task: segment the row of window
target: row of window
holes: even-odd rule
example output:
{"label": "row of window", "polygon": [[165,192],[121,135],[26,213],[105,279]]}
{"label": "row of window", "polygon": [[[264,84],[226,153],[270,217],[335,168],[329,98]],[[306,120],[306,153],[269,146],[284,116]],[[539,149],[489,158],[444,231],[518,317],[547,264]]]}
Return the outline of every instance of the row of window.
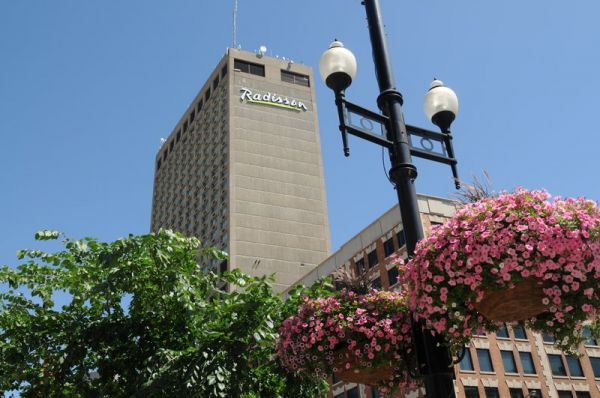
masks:
{"label": "row of window", "polygon": [[[265,66],[260,64],[250,62],[237,59],[234,59],[234,69],[241,72],[251,74],[258,76],[265,77]],[[310,83],[309,76],[298,73],[285,70],[281,70],[281,80],[284,82],[295,84],[307,87],[310,87]]]}
{"label": "row of window", "polygon": [[[359,274],[361,274],[376,266],[379,262],[378,256],[376,248],[366,254],[366,263],[364,257],[359,259],[355,261],[356,269]],[[383,244],[384,253],[384,257],[387,258],[406,244],[406,242],[403,230],[400,230],[396,235],[397,242],[397,246],[394,245],[393,237],[386,240]],[[396,275],[393,279],[390,279],[390,285],[395,284],[391,281],[396,281],[397,277],[397,272]]]}
{"label": "row of window", "polygon": [[[172,152],[175,146],[186,133],[198,114],[203,109],[204,105],[211,97],[211,87],[209,86],[206,90],[204,95],[191,110],[187,118],[183,122],[182,126],[177,131],[174,137],[170,139],[170,142],[164,144],[165,148],[162,157],[157,160],[156,170],[158,171],[163,163],[167,158],[170,152]],[[227,74],[227,64],[222,67],[220,74],[217,74],[213,80],[212,85],[212,91],[216,90],[220,82]]]}
{"label": "row of window", "polygon": [[[480,372],[495,372],[489,349],[477,348],[476,353],[479,365]],[[517,366],[513,352],[514,351],[502,350],[500,351],[505,373],[518,373]],[[524,352],[520,351],[519,355],[523,371],[524,374],[535,375],[537,373],[531,352]],[[466,371],[474,371],[475,369],[470,350],[466,348],[459,365],[461,370]]]}
{"label": "row of window", "polygon": [[[584,345],[589,346],[598,346],[598,341],[592,335],[591,329],[588,327],[584,327],[582,331],[583,336],[584,338],[585,336]],[[547,334],[543,334],[543,341],[546,343],[553,343],[556,341],[555,340],[554,336]]]}
{"label": "row of window", "polygon": [[[521,388],[509,388],[510,398],[542,398],[543,396],[541,390],[537,389],[528,389],[526,396]],[[470,386],[465,388],[465,394],[467,398],[480,398],[478,387]],[[485,387],[484,390],[486,398],[500,398],[498,388],[494,387]],[[570,391],[558,391],[558,398],[573,398],[573,393]],[[575,391],[575,398],[590,398],[590,393],[586,391]]]}
{"label": "row of window", "polygon": [[[540,389],[527,389],[525,393],[522,388],[509,388],[510,398],[543,398],[543,395]],[[576,391],[574,397],[572,391],[558,391],[558,398],[590,398],[590,393],[586,391]],[[466,398],[480,398],[479,388],[475,386],[465,386],[464,389]],[[483,397],[490,398],[500,398],[499,392],[497,387],[484,387],[484,393]]]}
{"label": "row of window", "polygon": [[[511,326],[512,332],[515,339],[527,340],[527,334],[525,328],[520,325],[516,324]],[[497,338],[506,338],[506,339],[510,338],[509,332],[506,324],[503,324],[503,326],[499,328],[497,332],[495,333]],[[479,336],[486,336],[486,333],[482,331],[474,331],[472,335]]]}
{"label": "row of window", "polygon": [[[579,358],[573,355],[547,354],[553,376],[585,377],[583,369]],[[476,353],[480,372],[495,372],[489,349],[477,348]],[[518,353],[524,375],[535,375],[537,372],[531,352],[518,351]],[[513,351],[505,350],[500,350],[501,357],[505,373],[519,373]],[[459,364],[461,370],[466,371],[474,371],[475,369],[470,350],[466,347],[464,355]],[[600,379],[600,357],[588,357],[595,377]]]}

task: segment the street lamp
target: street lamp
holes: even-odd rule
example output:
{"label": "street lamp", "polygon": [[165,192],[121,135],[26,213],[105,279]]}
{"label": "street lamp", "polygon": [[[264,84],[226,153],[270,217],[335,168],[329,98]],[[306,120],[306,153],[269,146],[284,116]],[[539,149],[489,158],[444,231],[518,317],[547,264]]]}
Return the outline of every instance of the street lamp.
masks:
{"label": "street lamp", "polygon": [[[356,75],[357,65],[354,55],[336,39],[323,54],[319,66],[321,75],[327,86],[334,91],[345,157],[350,155],[347,133],[388,148],[391,163],[390,178],[397,192],[408,256],[412,256],[417,242],[424,237],[414,183],[418,172],[412,161],[412,155],[446,164],[451,167],[456,189],[460,187],[452,143],[450,127],[458,111],[458,101],[455,93],[435,78],[424,100],[424,109],[428,118],[441,129],[440,133],[405,124],[402,109],[403,99],[401,94],[396,88],[391,68],[380,9],[379,0],[364,0],[372,48],[375,70],[380,93],[376,101],[381,113],[365,109],[345,99],[345,91],[351,84]],[[454,398],[452,359],[443,339],[440,335],[424,329],[422,322],[413,321],[413,338],[417,354],[418,372],[423,376],[428,397]]]}

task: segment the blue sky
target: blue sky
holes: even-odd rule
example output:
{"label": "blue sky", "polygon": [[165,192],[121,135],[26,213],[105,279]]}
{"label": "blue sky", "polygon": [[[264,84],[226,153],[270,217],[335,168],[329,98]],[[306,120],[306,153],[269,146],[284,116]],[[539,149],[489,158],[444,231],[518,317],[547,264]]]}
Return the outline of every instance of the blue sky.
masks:
{"label": "blue sky", "polygon": [[[16,249],[33,246],[33,232],[43,228],[59,229],[72,236],[94,236],[109,241],[130,233],[141,234],[149,230],[154,157],[161,137],[166,137],[232,40],[232,1],[143,0],[82,2],[73,0],[33,1],[0,1],[0,131],[2,139],[0,162],[0,264],[14,264]],[[406,122],[431,129],[422,111],[422,98],[434,75],[458,92],[460,112],[453,128],[460,175],[466,180],[485,169],[491,174],[496,189],[511,189],[517,186],[548,189],[552,194],[600,199],[600,162],[597,114],[600,103],[600,24],[596,23],[600,5],[596,0],[560,1],[449,1],[438,0],[411,1],[381,0],[397,85],[404,97]],[[293,1],[239,0],[238,42],[250,52],[265,44],[269,55],[278,55],[317,67],[320,56],[334,37],[343,41],[358,58],[358,76],[347,93],[350,100],[374,109],[377,94],[364,11],[359,0]],[[343,157],[332,94],[319,79],[316,86],[332,242],[334,249],[394,204],[397,197],[385,177],[380,148],[351,138],[351,158]],[[449,170],[446,166],[418,161],[417,191],[445,197],[454,192]]]}

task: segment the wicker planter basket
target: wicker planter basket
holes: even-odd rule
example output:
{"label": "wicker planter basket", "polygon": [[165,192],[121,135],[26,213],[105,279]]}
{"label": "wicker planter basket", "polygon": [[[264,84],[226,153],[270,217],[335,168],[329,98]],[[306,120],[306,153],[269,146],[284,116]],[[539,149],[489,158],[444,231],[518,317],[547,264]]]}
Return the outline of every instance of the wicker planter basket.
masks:
{"label": "wicker planter basket", "polygon": [[[384,381],[394,379],[394,369],[391,363],[380,365],[376,367],[365,367],[361,366],[359,359],[351,352],[346,348],[336,350],[335,355],[334,366],[337,370],[335,374],[337,378],[345,382],[349,382],[368,385],[375,385]],[[346,364],[350,363],[350,368],[346,369]]]}
{"label": "wicker planter basket", "polygon": [[475,304],[476,309],[487,318],[494,321],[505,322],[528,320],[548,310],[548,306],[544,305],[542,301],[544,297],[542,282],[535,278],[529,278],[516,283],[512,289],[508,289],[493,291],[487,291],[484,298],[479,302]]}

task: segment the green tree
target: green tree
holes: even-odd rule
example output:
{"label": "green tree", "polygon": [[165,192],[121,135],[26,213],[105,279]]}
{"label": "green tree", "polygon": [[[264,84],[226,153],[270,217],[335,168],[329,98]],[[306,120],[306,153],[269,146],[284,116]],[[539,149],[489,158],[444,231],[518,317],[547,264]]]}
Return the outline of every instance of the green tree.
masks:
{"label": "green tree", "polygon": [[[211,248],[200,248],[199,240],[163,230],[154,234],[131,236],[108,244],[91,238],[69,239],[54,231],[42,231],[35,234],[38,241],[63,239],[64,249],[53,253],[36,250],[22,250],[17,255],[24,262],[16,268],[4,267],[0,272],[0,304],[0,394],[16,390],[23,397],[246,397],[321,397],[327,388],[324,380],[301,380],[285,372],[280,366],[274,349],[278,325],[283,318],[296,310],[303,289],[296,289],[291,299],[285,302],[271,290],[269,278],[249,277],[236,270],[219,276],[198,263],[224,259],[226,254]],[[308,293],[315,295],[322,286]]]}

